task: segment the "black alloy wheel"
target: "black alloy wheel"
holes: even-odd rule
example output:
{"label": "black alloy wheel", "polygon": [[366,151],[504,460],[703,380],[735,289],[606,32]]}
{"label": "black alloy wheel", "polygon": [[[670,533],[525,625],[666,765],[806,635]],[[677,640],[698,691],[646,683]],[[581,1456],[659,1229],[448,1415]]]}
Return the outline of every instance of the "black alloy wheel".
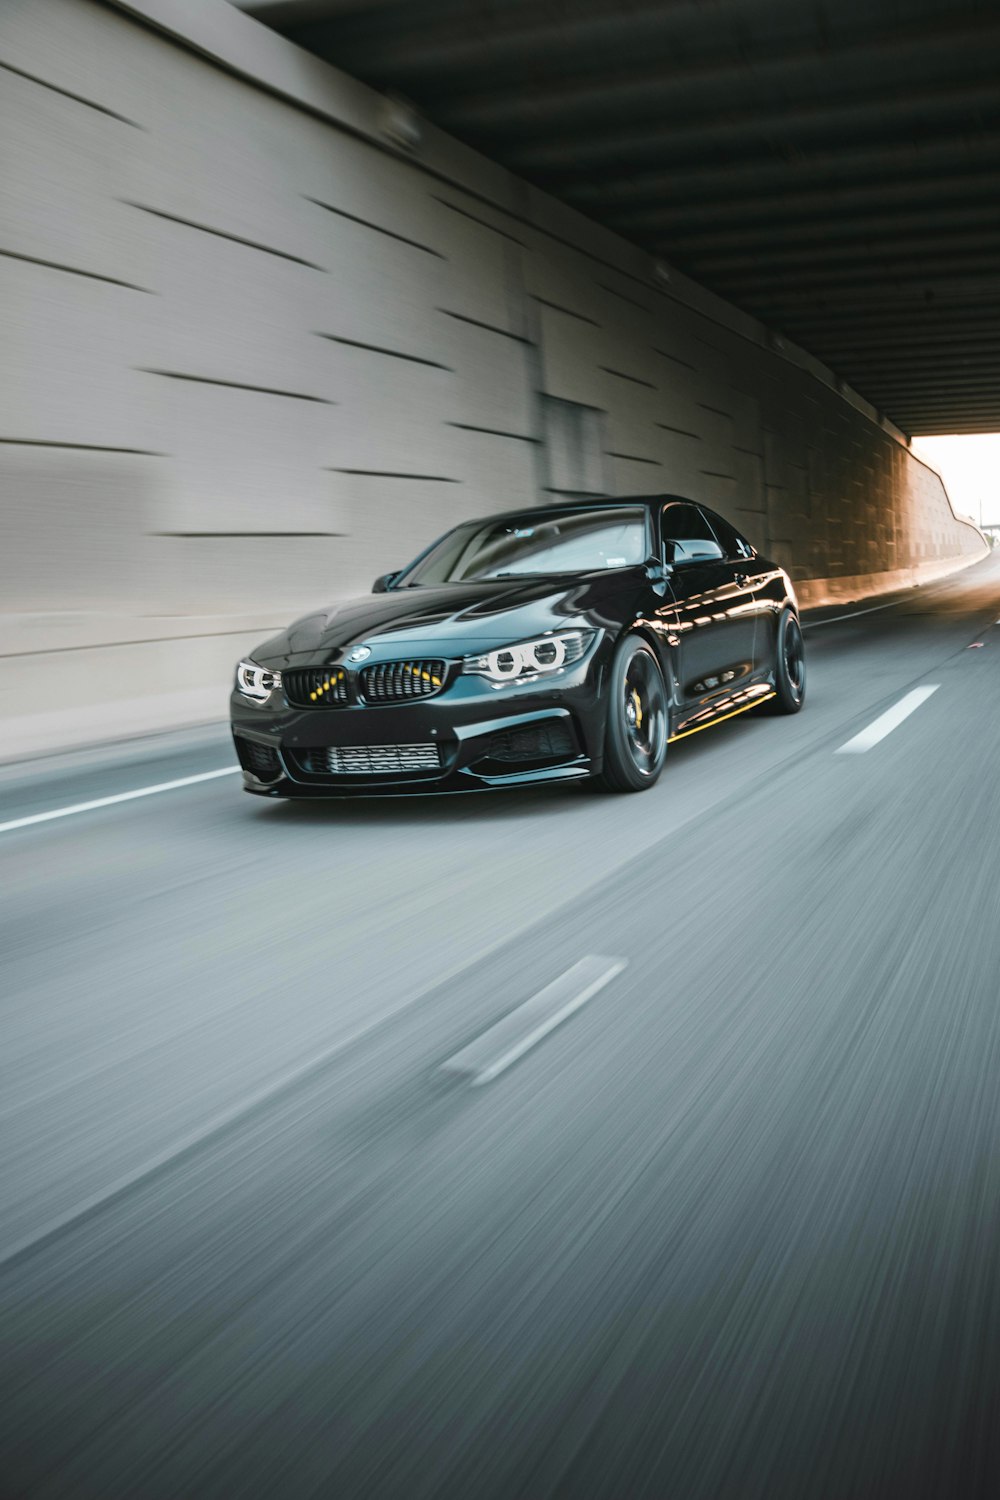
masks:
{"label": "black alloy wheel", "polygon": [[653,649],[640,637],[630,636],[619,642],[611,667],[607,692],[608,708],[601,782],[609,790],[620,792],[642,791],[653,785],[662,771],[666,755],[669,731],[667,695],[661,668]]}
{"label": "black alloy wheel", "polygon": [[791,610],[785,609],[778,622],[775,647],[775,696],[766,706],[774,712],[785,714],[797,713],[803,705],[806,683],[806,672],[803,637],[799,622]]}

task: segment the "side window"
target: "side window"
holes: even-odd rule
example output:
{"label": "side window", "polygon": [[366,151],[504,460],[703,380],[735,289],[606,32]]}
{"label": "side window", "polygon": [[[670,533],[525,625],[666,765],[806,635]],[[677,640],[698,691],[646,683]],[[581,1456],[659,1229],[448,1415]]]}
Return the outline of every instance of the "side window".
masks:
{"label": "side window", "polygon": [[662,523],[664,539],[674,541],[692,541],[699,540],[716,541],[715,535],[701,511],[695,505],[680,503],[665,506]]}
{"label": "side window", "polygon": [[715,534],[727,557],[731,559],[752,557],[753,549],[748,541],[720,516],[711,511],[709,517]]}

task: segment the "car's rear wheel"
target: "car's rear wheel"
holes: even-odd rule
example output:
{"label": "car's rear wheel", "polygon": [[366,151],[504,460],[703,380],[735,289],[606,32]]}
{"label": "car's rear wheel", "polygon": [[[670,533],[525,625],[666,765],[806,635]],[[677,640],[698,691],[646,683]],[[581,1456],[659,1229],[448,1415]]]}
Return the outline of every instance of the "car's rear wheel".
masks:
{"label": "car's rear wheel", "polygon": [[791,714],[799,711],[804,701],[806,682],[806,672],[803,639],[800,624],[791,610],[786,609],[779,618],[775,646],[775,696],[765,707],[776,713]]}
{"label": "car's rear wheel", "polygon": [[616,649],[609,676],[602,785],[617,793],[642,791],[653,785],[662,771],[666,754],[669,730],[667,695],[662,672],[654,651],[643,639],[632,636],[621,641]]}

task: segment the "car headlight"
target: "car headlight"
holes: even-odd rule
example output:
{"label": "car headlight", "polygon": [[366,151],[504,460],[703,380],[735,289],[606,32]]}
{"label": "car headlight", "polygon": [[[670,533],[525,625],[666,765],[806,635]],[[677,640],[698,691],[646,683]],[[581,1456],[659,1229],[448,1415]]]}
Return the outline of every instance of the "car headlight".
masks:
{"label": "car headlight", "polygon": [[465,657],[462,662],[462,673],[483,676],[496,684],[516,680],[521,681],[558,670],[580,660],[592,644],[597,632],[592,630],[570,630],[557,632],[538,638],[505,646],[481,655]]}
{"label": "car headlight", "polygon": [[250,660],[241,660],[236,669],[236,688],[243,695],[257,702],[265,702],[273,692],[281,687],[281,673],[258,665]]}

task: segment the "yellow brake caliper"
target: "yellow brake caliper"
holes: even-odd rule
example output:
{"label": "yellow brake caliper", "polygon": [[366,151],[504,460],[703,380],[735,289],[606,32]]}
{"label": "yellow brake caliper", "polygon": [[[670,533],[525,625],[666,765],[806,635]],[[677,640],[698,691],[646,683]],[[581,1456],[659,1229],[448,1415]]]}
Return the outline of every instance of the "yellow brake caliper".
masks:
{"label": "yellow brake caliper", "polygon": [[635,719],[636,727],[641,729],[643,715],[642,704],[637,690],[633,688],[630,695],[635,709]]}

